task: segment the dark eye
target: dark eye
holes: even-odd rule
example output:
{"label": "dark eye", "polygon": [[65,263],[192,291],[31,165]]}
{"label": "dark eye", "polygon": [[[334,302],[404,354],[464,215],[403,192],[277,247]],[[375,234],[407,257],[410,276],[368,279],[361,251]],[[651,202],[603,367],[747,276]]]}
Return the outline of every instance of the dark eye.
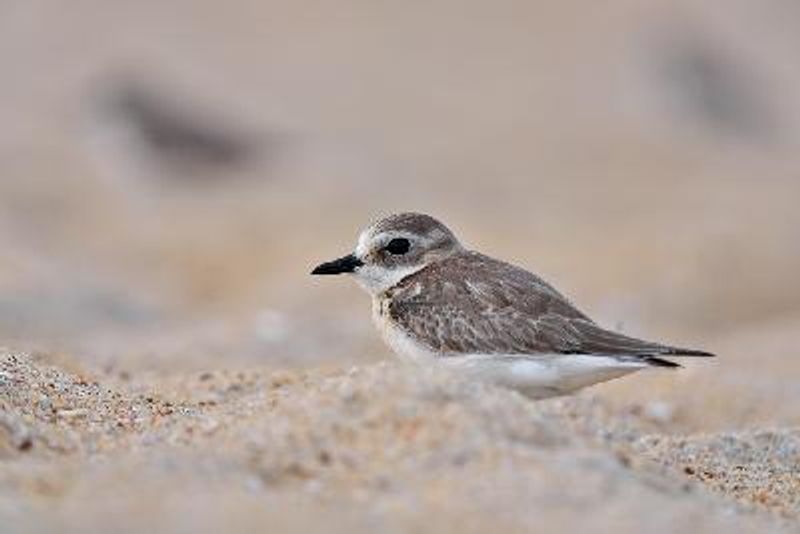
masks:
{"label": "dark eye", "polygon": [[394,255],[401,255],[406,253],[409,251],[411,244],[409,240],[404,238],[395,238],[390,241],[384,248],[385,250]]}

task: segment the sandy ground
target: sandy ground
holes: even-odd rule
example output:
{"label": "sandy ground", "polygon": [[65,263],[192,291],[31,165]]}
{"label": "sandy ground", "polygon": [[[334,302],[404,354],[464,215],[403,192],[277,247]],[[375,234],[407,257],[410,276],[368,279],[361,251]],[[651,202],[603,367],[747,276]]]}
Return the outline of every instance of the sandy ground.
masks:
{"label": "sandy ground", "polygon": [[376,364],[339,371],[283,371],[209,372],[140,383],[65,371],[40,357],[5,352],[2,363],[2,513],[14,530],[102,531],[106,529],[204,531],[265,526],[316,530],[391,531],[458,529],[477,532],[497,528],[520,531],[547,525],[548,529],[576,531],[598,527],[635,531],[673,532],[677,529],[745,532],[789,527],[797,517],[799,432],[774,430],[681,437],[664,434],[664,413],[654,406],[617,414],[591,396],[533,403],[511,392],[472,383],[426,369]]}
{"label": "sandy ground", "polygon": [[[0,251],[0,522],[1,532],[456,531],[758,532],[800,529],[800,210],[800,101],[798,8],[790,2],[671,1],[552,2],[426,3],[179,1],[169,3],[23,0],[0,5]],[[681,371],[640,373],[566,398],[534,403],[516,394],[430,370],[397,365],[370,325],[368,299],[348,280],[309,278],[313,265],[351,250],[358,230],[380,214],[412,209],[428,212],[446,221],[468,245],[539,272],[602,324],[626,333],[714,351],[715,360],[688,361]]]}

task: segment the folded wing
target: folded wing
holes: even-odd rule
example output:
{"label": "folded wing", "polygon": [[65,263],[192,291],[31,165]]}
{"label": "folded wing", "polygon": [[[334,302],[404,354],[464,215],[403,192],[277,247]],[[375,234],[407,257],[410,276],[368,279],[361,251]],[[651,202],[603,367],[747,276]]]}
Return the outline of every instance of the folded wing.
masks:
{"label": "folded wing", "polygon": [[[529,272],[473,252],[468,252],[459,257],[426,268],[403,281],[393,297],[389,311],[391,318],[417,340],[443,356],[463,354],[479,354],[530,355],[555,353],[612,356],[624,359],[639,360],[655,366],[673,367],[678,365],[659,356],[713,356],[705,351],[675,347],[633,338],[604,329],[593,322],[546,282]],[[416,291],[417,284],[426,290]]]}

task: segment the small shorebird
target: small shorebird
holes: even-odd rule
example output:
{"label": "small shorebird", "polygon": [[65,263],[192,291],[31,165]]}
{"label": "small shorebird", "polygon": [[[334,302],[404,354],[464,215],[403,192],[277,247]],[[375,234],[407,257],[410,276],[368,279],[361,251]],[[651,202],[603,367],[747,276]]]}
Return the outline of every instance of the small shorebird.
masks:
{"label": "small shorebird", "polygon": [[706,351],[682,348],[632,338],[600,327],[545,281],[530,272],[463,247],[447,227],[432,217],[415,213],[403,213],[381,219],[361,232],[354,253],[316,267],[311,274],[318,275],[351,274],[372,296],[374,320],[386,341],[396,353],[417,362],[437,362],[517,390],[531,398],[542,398],[570,393],[587,386],[619,377],[649,367],[676,368],[680,365],[664,357],[714,356]]}

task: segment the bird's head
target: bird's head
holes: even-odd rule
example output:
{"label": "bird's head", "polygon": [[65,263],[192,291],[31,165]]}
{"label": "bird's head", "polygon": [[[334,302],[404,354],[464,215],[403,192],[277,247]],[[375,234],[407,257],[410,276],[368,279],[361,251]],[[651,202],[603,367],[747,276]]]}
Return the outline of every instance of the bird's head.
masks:
{"label": "bird's head", "polygon": [[351,274],[369,293],[376,295],[394,286],[403,279],[431,264],[445,258],[462,249],[460,244],[452,232],[443,224],[431,216],[415,213],[403,213],[386,217],[377,221],[361,232],[354,252],[341,258],[317,266],[311,274],[318,275]]}

